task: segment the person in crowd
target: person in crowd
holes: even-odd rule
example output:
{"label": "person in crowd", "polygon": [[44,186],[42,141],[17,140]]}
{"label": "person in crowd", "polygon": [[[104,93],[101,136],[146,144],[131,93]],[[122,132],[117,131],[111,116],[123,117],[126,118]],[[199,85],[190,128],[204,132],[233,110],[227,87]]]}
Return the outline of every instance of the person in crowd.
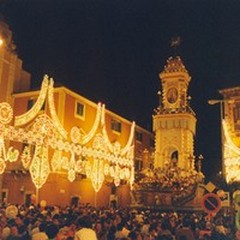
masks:
{"label": "person in crowd", "polygon": [[236,240],[240,240],[240,230],[237,230],[235,234]]}
{"label": "person in crowd", "polygon": [[46,227],[45,231],[47,236],[48,236],[48,240],[58,240],[57,237],[59,231],[59,227],[54,223],[49,223]]}
{"label": "person in crowd", "polygon": [[27,226],[23,224],[24,225],[19,226],[18,229],[18,236],[19,236],[21,240],[30,240],[31,238],[29,234]]}
{"label": "person in crowd", "polygon": [[[180,212],[160,212],[156,209],[147,210],[143,208],[136,210],[130,208],[124,209],[120,208],[114,209],[110,207],[106,208],[95,208],[89,205],[80,204],[76,207],[67,206],[63,208],[52,206],[46,206],[43,213],[41,208],[37,206],[19,206],[19,214],[14,218],[10,218],[5,215],[6,206],[0,207],[0,240],[14,240],[12,239],[24,240],[36,239],[47,240],[51,239],[58,240],[113,240],[121,239],[134,240],[175,240],[211,240],[226,239],[237,240],[239,233],[236,228],[232,216],[226,216],[220,212],[210,220],[206,218],[206,214],[202,212],[191,213],[182,211]],[[140,214],[142,218],[135,217]]]}
{"label": "person in crowd", "polygon": [[12,234],[12,227],[16,225],[15,220],[13,219],[6,219],[5,223],[2,229],[1,236],[2,239],[5,240]]}
{"label": "person in crowd", "polygon": [[115,234],[115,238],[118,239],[125,238],[123,237],[127,238],[130,232],[130,231],[126,225],[127,225],[125,221],[126,220],[122,220],[122,222],[120,222],[117,226],[117,230]]}
{"label": "person in crowd", "polygon": [[75,235],[74,240],[97,240],[97,236],[95,231],[92,228],[92,221],[89,216],[81,216],[78,220],[77,226],[79,230],[75,233]]}
{"label": "person in crowd", "polygon": [[176,230],[176,235],[175,233],[176,240],[181,240],[183,237],[187,239],[185,240],[195,240],[195,237],[193,231],[191,227],[191,220],[189,216],[185,216],[183,219],[182,223],[182,227],[180,227],[180,228]]}
{"label": "person in crowd", "polygon": [[48,237],[46,233],[45,232],[45,231],[47,224],[44,220],[44,222],[42,222],[39,224],[38,231],[36,229],[35,233],[32,234],[32,240],[48,240]]}
{"label": "person in crowd", "polygon": [[107,240],[115,240],[115,236],[117,229],[115,225],[111,225],[108,231],[107,236]]}
{"label": "person in crowd", "polygon": [[171,224],[168,218],[167,218],[163,219],[163,220],[161,224],[161,229],[159,234],[158,235],[158,239],[164,239],[164,237],[167,239],[172,240],[174,238],[174,234],[173,236],[172,231]]}
{"label": "person in crowd", "polygon": [[201,220],[198,224],[198,229],[197,233],[198,237],[199,240],[206,239],[207,236],[211,237],[211,223],[209,222],[207,222],[203,220]]}
{"label": "person in crowd", "polygon": [[16,223],[14,226],[13,224],[10,228],[10,234],[7,238],[7,240],[12,240],[19,239],[20,240],[21,239],[19,235],[18,229]]}

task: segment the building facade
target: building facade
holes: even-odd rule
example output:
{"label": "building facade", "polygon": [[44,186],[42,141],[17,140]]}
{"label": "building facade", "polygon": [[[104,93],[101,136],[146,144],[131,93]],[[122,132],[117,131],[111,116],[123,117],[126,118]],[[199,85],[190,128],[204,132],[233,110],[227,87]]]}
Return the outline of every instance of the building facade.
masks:
{"label": "building facade", "polygon": [[231,182],[240,181],[239,171],[240,169],[240,86],[236,87],[228,88],[218,91],[223,95],[223,99],[218,101],[220,106],[222,125],[222,167],[223,174],[227,182]]}
{"label": "building facade", "polygon": [[0,21],[0,87],[1,85],[0,92],[0,102],[5,101],[11,102],[11,93],[16,92],[25,91],[30,89],[30,74],[22,68],[22,61],[17,55],[15,49],[16,47],[13,42],[12,36],[12,32],[9,27],[5,22]]}
{"label": "building facade", "polygon": [[[116,199],[119,205],[126,206],[130,204],[131,200],[129,182],[134,181],[134,171],[129,171],[128,164],[118,163],[113,169],[116,160],[110,158],[110,163],[104,165],[104,172],[108,166],[108,172],[114,169],[113,174],[109,179],[95,169],[103,168],[100,161],[94,159],[93,154],[99,154],[99,145],[107,145],[117,157],[123,152],[120,159],[127,160],[133,150],[134,167],[136,172],[152,165],[153,142],[153,134],[145,129],[136,125],[133,132],[133,123],[113,112],[106,109],[104,105],[95,103],[64,86],[53,88],[53,81],[48,79],[43,80],[42,88],[38,91],[30,91],[30,75],[22,69],[22,62],[17,56],[13,49],[12,34],[8,27],[5,23],[1,23],[3,27],[1,36],[5,36],[4,43],[0,52],[2,57],[0,67],[1,102],[8,102],[13,109],[13,118],[9,128],[3,124],[3,128],[11,129],[20,135],[18,140],[12,136],[2,142],[1,149],[10,151],[12,146],[20,152],[17,161],[13,162],[9,161],[1,176],[1,187],[2,195],[1,200],[17,204],[45,201],[49,204],[66,205],[71,204],[73,200],[98,206],[108,206],[112,198]],[[79,146],[80,150],[72,143],[73,150],[69,149],[64,157],[57,151],[53,151],[54,146],[44,140],[39,147],[34,136],[25,136],[35,131],[38,135],[37,130],[44,133],[48,139],[49,135],[58,136],[58,142],[71,141],[77,138],[86,145]],[[58,169],[57,166],[62,159],[68,159],[68,168],[71,168],[72,151],[82,151],[78,160],[82,164],[92,153],[90,173],[75,171],[75,166],[71,169]],[[90,153],[90,145],[94,145],[97,148]],[[37,159],[34,167],[27,163]],[[123,174],[129,175],[130,180],[124,180]],[[7,105],[1,105],[1,109],[8,109]],[[44,157],[40,157],[40,152],[45,153]],[[101,142],[106,135],[106,142]],[[29,144],[27,137],[32,139]],[[45,91],[44,84],[48,85]],[[88,151],[84,156],[83,151]],[[125,159],[123,154],[128,155]],[[42,180],[39,175],[44,176]],[[51,84],[51,94],[49,91]],[[87,137],[91,138],[92,143]]]}
{"label": "building facade", "polygon": [[164,69],[160,74],[160,78],[162,87],[161,105],[153,118],[153,129],[155,133],[155,152],[154,167],[163,169],[167,166],[176,166],[182,169],[189,170],[194,170],[194,164],[193,160],[194,152],[194,139],[196,130],[196,118],[194,113],[189,104],[189,100],[187,92],[191,78],[180,57],[170,57],[167,62]]}

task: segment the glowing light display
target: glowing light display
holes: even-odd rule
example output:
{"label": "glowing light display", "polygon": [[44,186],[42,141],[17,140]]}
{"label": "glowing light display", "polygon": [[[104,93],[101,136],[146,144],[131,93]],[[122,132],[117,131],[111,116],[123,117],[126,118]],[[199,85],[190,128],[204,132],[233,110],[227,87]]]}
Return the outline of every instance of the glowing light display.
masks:
{"label": "glowing light display", "polygon": [[224,150],[224,164],[226,175],[226,180],[229,184],[229,182],[240,181],[240,148],[236,146],[233,142],[231,138],[231,136],[228,130],[227,124],[225,120],[223,120],[222,123],[223,127],[224,139],[224,146],[223,144]]}
{"label": "glowing light display", "polygon": [[5,171],[6,167],[6,163],[7,161],[12,162],[16,161],[18,157],[19,153],[20,152],[16,149],[13,149],[13,147],[9,147],[9,148],[7,151],[5,144],[4,133],[6,129],[6,125],[11,122],[13,116],[13,112],[11,106],[7,103],[4,103],[0,104],[0,174],[1,174]]}
{"label": "glowing light display", "polygon": [[35,154],[34,155],[29,169],[32,179],[33,182],[38,189],[42,187],[43,185],[47,180],[48,176],[50,172],[50,168],[48,160],[48,148],[44,146],[37,146],[35,150]]}
{"label": "glowing light display", "polygon": [[[14,126],[9,125],[13,117],[13,111],[10,105],[4,102],[0,104],[0,175],[5,171],[7,161],[16,161],[19,156],[19,151],[10,146],[8,150],[5,147],[5,140],[24,143],[26,145],[21,154],[20,159],[24,168],[29,169],[30,174],[33,182],[39,190],[47,180],[50,173],[58,171],[67,171],[67,176],[69,181],[74,181],[77,173],[84,174],[91,179],[94,190],[99,191],[103,184],[106,176],[110,176],[117,187],[121,180],[127,180],[132,187],[134,180],[134,165],[133,161],[134,153],[134,147],[133,142],[135,123],[133,122],[126,146],[122,147],[119,142],[110,143],[105,124],[105,106],[99,103],[97,109],[95,120],[91,129],[87,134],[82,133],[79,127],[73,127],[69,134],[61,124],[57,116],[54,101],[54,95],[53,80],[45,76],[43,80],[39,96],[32,108],[27,112],[14,118]],[[41,111],[43,104],[48,101],[50,116]]]}

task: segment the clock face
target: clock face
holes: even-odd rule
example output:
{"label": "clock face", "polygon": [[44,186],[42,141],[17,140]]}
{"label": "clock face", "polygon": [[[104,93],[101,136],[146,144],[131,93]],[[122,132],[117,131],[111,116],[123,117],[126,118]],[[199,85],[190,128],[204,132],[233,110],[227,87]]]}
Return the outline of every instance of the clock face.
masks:
{"label": "clock face", "polygon": [[173,87],[172,87],[168,89],[167,94],[167,101],[170,103],[175,103],[178,97],[178,92],[177,88]]}

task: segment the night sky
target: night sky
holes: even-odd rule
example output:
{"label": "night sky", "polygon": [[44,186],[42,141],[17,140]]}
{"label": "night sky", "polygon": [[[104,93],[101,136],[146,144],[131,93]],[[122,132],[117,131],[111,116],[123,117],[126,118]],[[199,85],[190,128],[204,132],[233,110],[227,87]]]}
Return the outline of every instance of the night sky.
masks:
{"label": "night sky", "polygon": [[[184,0],[75,0],[0,0],[0,12],[12,30],[19,57],[23,60],[23,67],[32,74],[32,87],[39,88],[43,77],[45,73],[54,78],[55,83],[59,82],[91,100],[95,102],[103,101],[108,109],[132,121],[136,121],[138,125],[151,130],[153,109],[157,107],[158,103],[157,91],[161,88],[158,73],[162,71],[168,57],[174,54],[180,55],[192,79],[190,83],[189,93],[192,97],[191,105],[197,115],[197,132],[195,142],[195,155],[204,154],[203,170],[207,177],[211,177],[220,170],[220,110],[218,105],[212,106],[207,104],[208,99],[221,98],[218,89],[240,86],[240,0],[234,0]],[[176,51],[170,48],[170,39],[175,36],[180,36],[182,41],[180,47]]]}

